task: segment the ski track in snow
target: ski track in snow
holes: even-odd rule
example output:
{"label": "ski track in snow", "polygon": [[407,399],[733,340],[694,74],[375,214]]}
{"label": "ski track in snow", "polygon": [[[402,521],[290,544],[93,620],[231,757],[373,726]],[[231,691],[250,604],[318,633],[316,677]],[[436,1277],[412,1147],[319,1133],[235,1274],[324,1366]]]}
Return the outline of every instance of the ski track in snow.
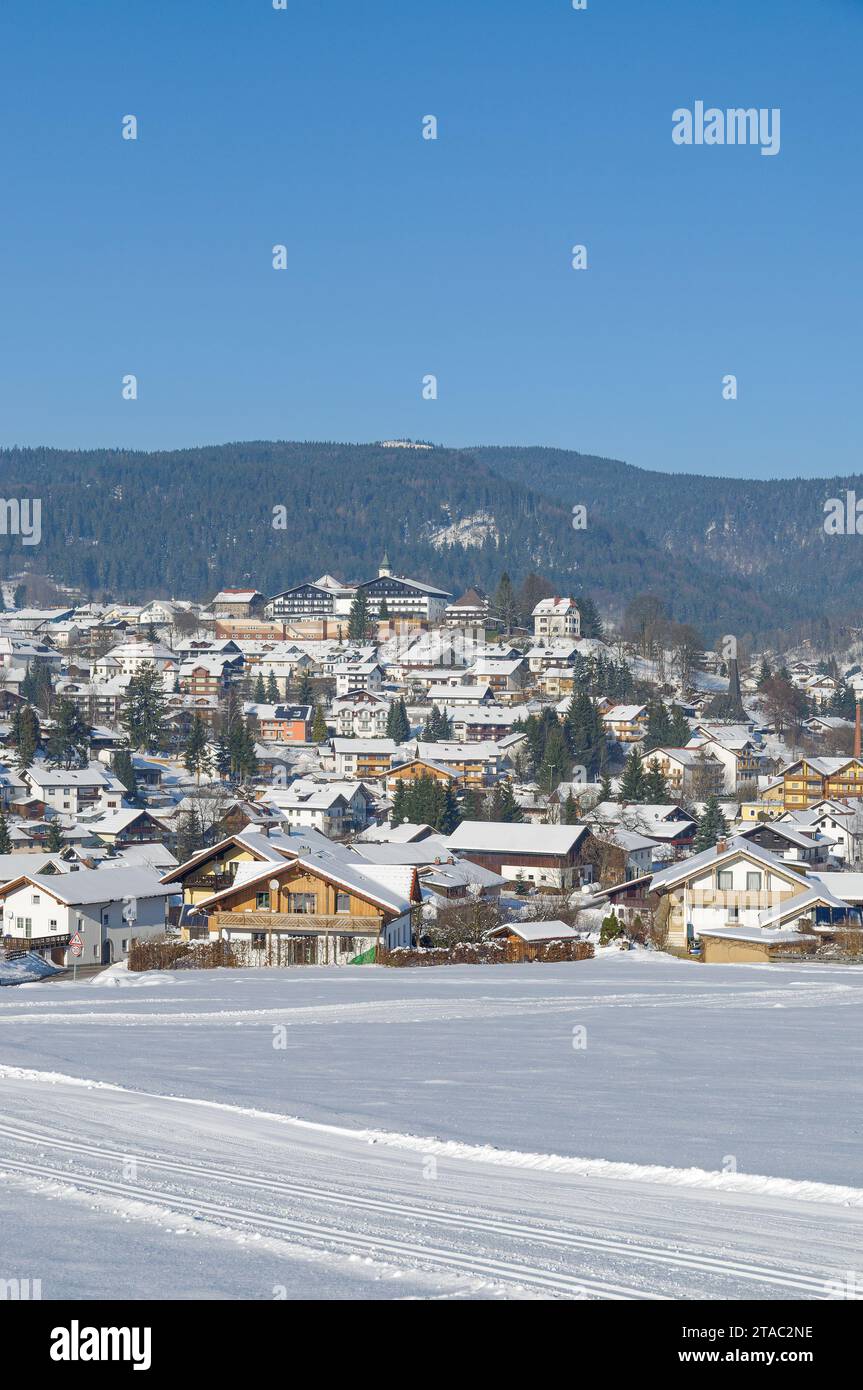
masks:
{"label": "ski track in snow", "polygon": [[[853,1186],[859,1113],[851,1083],[857,1062],[863,970],[703,967],[633,954],[567,967],[395,972],[202,972],[196,977],[107,975],[97,984],[22,986],[0,996],[0,1151],[0,1278],[25,1267],[49,1287],[51,1272],[78,1297],[100,1296],[110,1267],[109,1297],[153,1297],[152,1267],[159,1269],[158,1297],[270,1298],[275,1276],[293,1297],[544,1299],[821,1299],[855,1283],[863,1242],[863,1188]],[[795,1177],[699,1168],[691,1159],[723,1155],[719,1143],[768,1162],[777,1151]],[[691,1166],[579,1157],[537,1147],[585,1136],[600,1152],[612,1133],[621,1156],[689,1157]],[[708,1070],[716,1056],[752,1069],[741,1085],[763,1087],[757,1106]],[[569,1022],[590,1016],[591,1051],[574,1055]],[[269,1031],[278,1023],[297,1040],[276,1066]],[[500,1053],[493,1068],[475,1064]]]}

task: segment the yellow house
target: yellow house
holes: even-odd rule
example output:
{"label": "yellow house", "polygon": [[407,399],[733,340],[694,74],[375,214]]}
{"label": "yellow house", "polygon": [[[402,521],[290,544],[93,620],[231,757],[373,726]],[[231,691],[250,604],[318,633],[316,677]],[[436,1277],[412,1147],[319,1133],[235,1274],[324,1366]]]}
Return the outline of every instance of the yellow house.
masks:
{"label": "yellow house", "polygon": [[265,831],[249,828],[239,833],[226,837],[170,870],[160,879],[163,884],[177,885],[178,892],[182,889],[184,906],[194,906],[233,884],[241,864],[258,863],[278,863],[287,857],[296,857],[298,838],[275,831],[268,835]]}
{"label": "yellow house", "polygon": [[790,765],[782,774],[782,799],[784,810],[805,809],[825,799],[851,800],[863,798],[863,761],[853,757],[826,757],[822,758],[803,758]]}

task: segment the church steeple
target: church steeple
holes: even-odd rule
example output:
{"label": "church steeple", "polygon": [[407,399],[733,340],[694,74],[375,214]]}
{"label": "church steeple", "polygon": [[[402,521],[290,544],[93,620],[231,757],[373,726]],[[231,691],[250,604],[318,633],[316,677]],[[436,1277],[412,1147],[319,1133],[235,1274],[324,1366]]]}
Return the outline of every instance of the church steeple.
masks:
{"label": "church steeple", "polygon": [[389,559],[386,551],[385,551],[379,566],[378,577],[390,577],[392,572]]}

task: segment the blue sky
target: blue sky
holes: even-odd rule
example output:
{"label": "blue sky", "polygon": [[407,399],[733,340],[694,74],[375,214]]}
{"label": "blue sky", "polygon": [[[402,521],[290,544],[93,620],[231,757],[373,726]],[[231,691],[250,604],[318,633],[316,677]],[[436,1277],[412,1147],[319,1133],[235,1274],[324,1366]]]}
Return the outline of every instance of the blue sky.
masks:
{"label": "blue sky", "polygon": [[[0,18],[0,151],[4,194],[0,233],[0,443],[159,448],[259,438],[366,440],[407,435],[448,444],[550,444],[624,459],[641,467],[753,477],[846,473],[860,469],[861,175],[860,67],[863,56],[863,0],[593,0],[579,13],[565,0],[290,0],[282,13],[268,0],[82,0],[51,6],[5,0]],[[754,147],[678,147],[671,142],[672,110],[695,104],[781,108],[781,152],[771,159]],[[588,245],[589,270],[570,269],[572,244]],[[121,140],[121,118],[137,115],[139,140]],[[288,270],[272,270],[271,246],[288,246]],[[138,400],[121,399],[121,378],[138,376]],[[422,116],[438,118],[438,141],[421,139]],[[425,374],[438,376],[438,400],[421,399]],[[737,375],[738,400],[722,400],[722,378]]]}

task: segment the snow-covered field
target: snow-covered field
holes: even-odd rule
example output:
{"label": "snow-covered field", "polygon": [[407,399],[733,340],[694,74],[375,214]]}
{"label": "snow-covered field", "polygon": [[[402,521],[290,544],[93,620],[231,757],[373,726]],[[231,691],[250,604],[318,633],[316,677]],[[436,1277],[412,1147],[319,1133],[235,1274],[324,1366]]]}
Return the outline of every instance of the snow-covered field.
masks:
{"label": "snow-covered field", "polygon": [[860,1172],[863,969],[823,966],[709,967],[640,952],[607,952],[592,962],[543,966],[199,972],[130,976],[116,969],[86,983],[55,981],[0,992],[0,1278],[42,1278],[43,1297],[530,1297],[813,1298],[860,1269],[863,1195]]}

